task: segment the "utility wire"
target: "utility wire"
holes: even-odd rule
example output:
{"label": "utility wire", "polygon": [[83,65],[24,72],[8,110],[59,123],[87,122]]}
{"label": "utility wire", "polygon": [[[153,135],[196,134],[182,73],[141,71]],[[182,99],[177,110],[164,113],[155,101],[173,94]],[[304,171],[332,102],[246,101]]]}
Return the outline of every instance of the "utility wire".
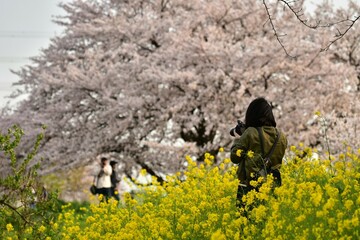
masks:
{"label": "utility wire", "polygon": [[56,34],[56,32],[52,33],[51,32],[33,31],[0,31],[0,38],[48,38],[48,39],[55,36]]}
{"label": "utility wire", "polygon": [[24,63],[30,60],[30,57],[1,57],[0,55],[0,63]]}

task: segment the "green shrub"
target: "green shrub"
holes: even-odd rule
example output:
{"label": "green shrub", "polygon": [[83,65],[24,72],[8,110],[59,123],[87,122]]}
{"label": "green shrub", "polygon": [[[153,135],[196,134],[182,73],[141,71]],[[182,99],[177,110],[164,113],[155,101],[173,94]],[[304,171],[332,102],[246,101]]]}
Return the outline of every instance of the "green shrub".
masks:
{"label": "green shrub", "polygon": [[0,177],[0,238],[3,239],[9,237],[13,239],[22,239],[30,237],[39,239],[43,238],[43,229],[44,225],[49,224],[54,220],[57,214],[61,209],[61,204],[57,199],[56,193],[48,193],[39,180],[37,173],[40,165],[39,163],[34,164],[34,159],[44,135],[45,127],[43,127],[42,131],[34,141],[34,145],[31,151],[24,157],[19,157],[18,148],[24,133],[22,129],[15,125],[8,130],[6,134],[0,133],[0,160],[3,167]]}

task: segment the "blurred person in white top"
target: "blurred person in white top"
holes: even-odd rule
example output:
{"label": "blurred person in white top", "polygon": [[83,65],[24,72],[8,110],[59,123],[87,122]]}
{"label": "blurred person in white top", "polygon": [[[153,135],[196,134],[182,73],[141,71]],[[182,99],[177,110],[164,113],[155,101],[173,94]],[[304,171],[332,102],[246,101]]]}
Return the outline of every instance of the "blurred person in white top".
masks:
{"label": "blurred person in white top", "polygon": [[100,171],[98,174],[97,178],[97,182],[96,186],[97,188],[97,192],[99,195],[103,195],[102,201],[103,200],[109,201],[108,200],[111,196],[111,180],[112,168],[110,165],[109,160],[105,157],[101,157],[100,167],[101,167]]}

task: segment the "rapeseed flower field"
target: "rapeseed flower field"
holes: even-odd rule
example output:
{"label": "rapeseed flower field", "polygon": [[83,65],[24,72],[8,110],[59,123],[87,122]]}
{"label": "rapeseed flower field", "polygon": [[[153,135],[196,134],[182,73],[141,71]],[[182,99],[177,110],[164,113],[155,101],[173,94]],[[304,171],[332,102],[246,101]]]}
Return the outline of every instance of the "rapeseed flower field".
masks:
{"label": "rapeseed flower field", "polygon": [[[70,203],[64,206],[61,213],[48,224],[42,225],[36,229],[29,227],[24,231],[29,240],[35,235],[45,239],[184,239],[209,239],[213,240],[232,239],[360,239],[360,184],[360,150],[347,149],[346,152],[335,157],[315,158],[312,153],[317,150],[301,146],[291,146],[284,159],[284,163],[281,169],[283,186],[273,189],[272,178],[268,177],[266,181],[253,182],[252,184],[260,186],[258,192],[252,191],[242,198],[245,208],[236,208],[236,192],[238,184],[236,177],[236,165],[232,164],[228,158],[217,159],[209,154],[205,154],[205,161],[199,164],[187,156],[188,167],[186,171],[167,177],[166,183],[161,185],[154,178],[150,186],[139,186],[140,191],[134,196],[125,193],[120,203],[112,199],[109,203],[102,202],[75,210]],[[1,235],[3,239],[18,239],[12,224],[7,224],[6,229]]]}

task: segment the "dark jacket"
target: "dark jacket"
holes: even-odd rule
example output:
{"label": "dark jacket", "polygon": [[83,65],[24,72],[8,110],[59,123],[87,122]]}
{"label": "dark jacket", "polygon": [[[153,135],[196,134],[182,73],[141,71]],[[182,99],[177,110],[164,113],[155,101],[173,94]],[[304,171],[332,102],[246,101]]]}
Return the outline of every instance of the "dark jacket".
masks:
{"label": "dark jacket", "polygon": [[[262,154],[259,134],[256,128],[252,127],[248,127],[244,132],[239,138],[235,140],[231,149],[231,155],[230,157],[232,162],[238,164],[237,174],[241,184],[248,186],[251,179],[251,172],[254,172],[254,170],[260,170],[259,162],[262,162]],[[287,146],[287,139],[285,135],[278,129],[280,136],[277,144],[271,157],[271,163],[270,165],[271,169],[280,169],[282,163],[282,159],[285,153]],[[276,128],[269,126],[265,126],[260,128],[263,133],[264,139],[264,149],[265,155],[269,152],[276,138]],[[251,150],[255,155],[251,158],[247,154]],[[239,148],[241,152],[240,156],[237,155]]]}

